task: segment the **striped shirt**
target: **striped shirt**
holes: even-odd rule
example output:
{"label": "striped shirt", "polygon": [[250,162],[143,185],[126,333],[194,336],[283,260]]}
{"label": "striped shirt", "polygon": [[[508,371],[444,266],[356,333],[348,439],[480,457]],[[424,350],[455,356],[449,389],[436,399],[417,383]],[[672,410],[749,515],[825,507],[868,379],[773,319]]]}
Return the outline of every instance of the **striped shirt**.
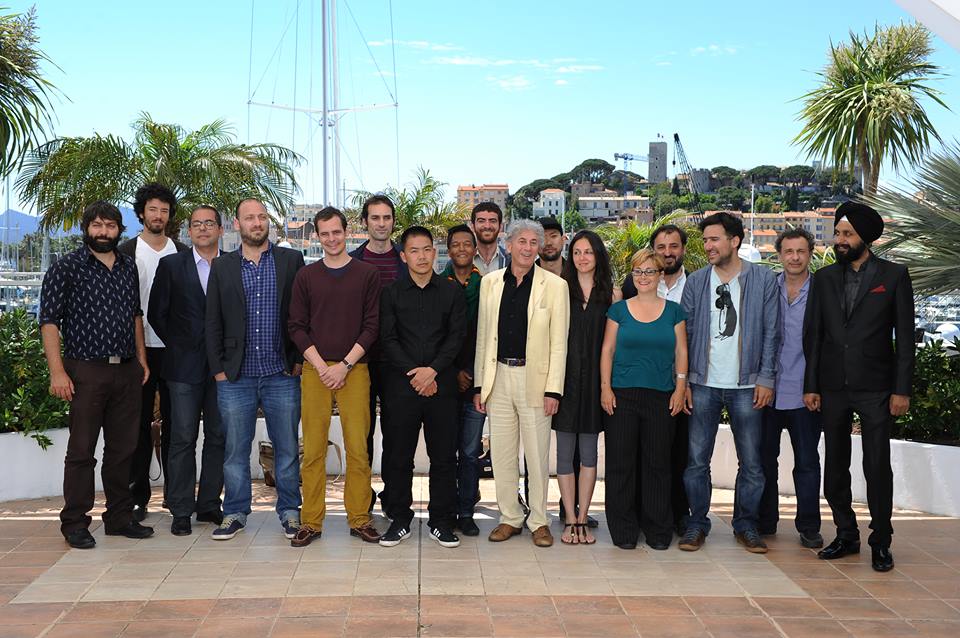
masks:
{"label": "striped shirt", "polygon": [[280,340],[280,323],[276,271],[272,247],[269,243],[267,250],[261,254],[259,264],[243,257],[241,248],[241,274],[246,303],[246,329],[244,358],[240,370],[240,376],[265,377],[284,371],[282,348]]}
{"label": "striped shirt", "polygon": [[371,251],[368,247],[364,247],[362,262],[363,261],[375,266],[379,270],[381,286],[386,287],[398,278],[398,258],[393,248],[384,253],[376,253]]}

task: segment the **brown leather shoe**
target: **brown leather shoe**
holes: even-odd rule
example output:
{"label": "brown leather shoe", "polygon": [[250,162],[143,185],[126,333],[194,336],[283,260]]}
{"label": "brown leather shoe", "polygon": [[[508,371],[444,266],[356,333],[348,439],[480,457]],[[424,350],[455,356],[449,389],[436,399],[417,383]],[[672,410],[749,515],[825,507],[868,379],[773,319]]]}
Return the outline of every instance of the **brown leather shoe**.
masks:
{"label": "brown leather shoe", "polygon": [[554,541],[552,535],[548,526],[541,526],[533,532],[533,542],[538,547],[551,547]]}
{"label": "brown leather shoe", "polygon": [[314,540],[321,538],[322,534],[321,530],[315,530],[309,527],[301,526],[297,531],[290,543],[292,547],[305,547],[311,543]]}
{"label": "brown leather shoe", "polygon": [[359,537],[362,541],[370,543],[378,543],[380,539],[380,533],[369,522],[357,528],[350,528],[350,535],[353,536]]}
{"label": "brown leather shoe", "polygon": [[501,523],[493,529],[488,538],[489,542],[501,542],[507,540],[513,536],[521,534],[522,529]]}

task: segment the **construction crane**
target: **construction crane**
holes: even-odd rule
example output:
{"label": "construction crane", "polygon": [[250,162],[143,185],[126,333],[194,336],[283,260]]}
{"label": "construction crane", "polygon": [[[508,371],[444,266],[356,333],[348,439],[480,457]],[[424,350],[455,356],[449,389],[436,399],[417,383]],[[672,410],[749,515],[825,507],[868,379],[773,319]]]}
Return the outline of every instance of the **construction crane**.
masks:
{"label": "construction crane", "polygon": [[674,159],[672,163],[676,174],[677,157],[679,157],[682,172],[686,174],[690,193],[691,193],[695,210],[693,214],[698,219],[702,218],[703,212],[698,191],[695,184],[693,177],[692,169],[688,161],[678,134],[674,133]]}
{"label": "construction crane", "polygon": [[622,181],[622,194],[626,195],[627,183],[626,174],[629,169],[629,163],[633,161],[648,162],[648,156],[629,153],[615,153],[614,156],[615,160],[623,160],[623,171],[624,173]]}

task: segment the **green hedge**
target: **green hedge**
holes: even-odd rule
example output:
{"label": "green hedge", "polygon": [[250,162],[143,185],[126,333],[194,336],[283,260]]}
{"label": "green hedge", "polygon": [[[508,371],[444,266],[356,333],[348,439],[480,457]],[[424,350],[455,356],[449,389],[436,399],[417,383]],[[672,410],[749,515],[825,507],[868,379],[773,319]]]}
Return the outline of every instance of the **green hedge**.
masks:
{"label": "green hedge", "polygon": [[46,448],[52,443],[45,431],[67,426],[68,404],[49,394],[49,374],[45,359],[37,321],[20,308],[10,312],[0,313],[0,432],[20,432],[35,439],[42,448]]}
{"label": "green hedge", "polygon": [[908,413],[898,419],[892,434],[893,438],[955,445],[960,444],[960,356],[958,352],[959,341],[949,345],[938,339],[917,349],[912,398]]}

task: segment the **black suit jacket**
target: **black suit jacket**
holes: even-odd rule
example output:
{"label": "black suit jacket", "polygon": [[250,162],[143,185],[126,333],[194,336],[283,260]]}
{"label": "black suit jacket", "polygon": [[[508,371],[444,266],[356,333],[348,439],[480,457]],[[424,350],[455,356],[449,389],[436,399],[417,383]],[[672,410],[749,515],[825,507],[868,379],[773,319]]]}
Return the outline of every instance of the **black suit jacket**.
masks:
{"label": "black suit jacket", "polygon": [[206,299],[197,270],[193,250],[188,250],[161,258],[152,286],[148,307],[148,321],[165,345],[160,372],[160,376],[167,380],[185,383],[198,384],[210,377],[205,340],[205,323]]}
{"label": "black suit jacket", "polygon": [[[210,370],[213,376],[223,371],[231,382],[237,379],[244,356],[246,328],[246,305],[241,273],[241,257],[239,250],[223,254],[213,261],[211,273],[208,283],[206,311],[206,349]],[[285,371],[289,373],[294,365],[302,363],[302,355],[289,336],[287,322],[293,281],[298,270],[304,266],[304,257],[299,251],[274,245],[272,249],[276,268],[280,329]]]}
{"label": "black suit jacket", "polygon": [[844,265],[835,264],[822,268],[814,274],[805,314],[803,342],[806,363],[804,393],[819,393],[826,390],[880,391],[910,396],[915,356],[914,329],[915,320],[912,283],[906,267],[871,255],[871,259],[876,260],[868,281],[861,284],[853,309],[846,318],[842,305]]}

